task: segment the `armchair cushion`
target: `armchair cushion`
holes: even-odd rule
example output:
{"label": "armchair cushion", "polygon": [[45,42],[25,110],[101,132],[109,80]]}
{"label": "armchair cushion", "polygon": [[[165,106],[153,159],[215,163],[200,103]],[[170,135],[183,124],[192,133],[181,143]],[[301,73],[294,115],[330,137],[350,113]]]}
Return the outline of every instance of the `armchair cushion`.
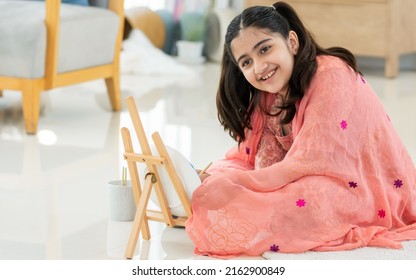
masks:
{"label": "armchair cushion", "polygon": [[29,2],[22,5],[21,1],[0,1],[0,39],[0,62],[0,76],[8,76],[30,78],[38,78],[44,75],[46,47],[45,9],[45,3]]}
{"label": "armchair cushion", "polygon": [[[0,76],[7,76],[25,78],[39,78],[44,76],[45,70],[46,42],[45,9],[45,3],[36,1],[0,1],[0,62]],[[118,16],[110,10],[101,8],[66,4],[61,4],[58,61],[58,73],[111,63],[114,56],[114,48],[117,36],[118,26]]]}

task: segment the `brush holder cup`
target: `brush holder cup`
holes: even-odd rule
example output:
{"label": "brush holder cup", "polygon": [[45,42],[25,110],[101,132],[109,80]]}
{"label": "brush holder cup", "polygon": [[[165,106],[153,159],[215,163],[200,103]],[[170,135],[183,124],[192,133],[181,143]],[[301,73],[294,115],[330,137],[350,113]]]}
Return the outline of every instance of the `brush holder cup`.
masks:
{"label": "brush holder cup", "polygon": [[133,221],[135,216],[136,210],[136,205],[134,199],[132,188],[131,181],[127,181],[125,186],[120,179],[108,182],[107,188],[108,192],[109,212],[109,219],[113,221]]}

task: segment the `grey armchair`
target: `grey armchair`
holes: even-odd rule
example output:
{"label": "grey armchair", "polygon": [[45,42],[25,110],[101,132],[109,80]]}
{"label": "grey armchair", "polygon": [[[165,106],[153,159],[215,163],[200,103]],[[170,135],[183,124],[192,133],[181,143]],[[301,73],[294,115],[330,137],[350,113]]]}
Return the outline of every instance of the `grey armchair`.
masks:
{"label": "grey armchair", "polygon": [[60,0],[30,1],[8,1],[0,0],[0,97],[3,90],[12,90],[21,91],[25,129],[28,134],[36,134],[38,125],[40,108],[40,96],[42,91],[97,79],[104,79],[112,109],[116,111],[121,110],[119,66],[119,61],[124,21],[124,0],[89,0],[90,6],[84,6],[60,3]]}

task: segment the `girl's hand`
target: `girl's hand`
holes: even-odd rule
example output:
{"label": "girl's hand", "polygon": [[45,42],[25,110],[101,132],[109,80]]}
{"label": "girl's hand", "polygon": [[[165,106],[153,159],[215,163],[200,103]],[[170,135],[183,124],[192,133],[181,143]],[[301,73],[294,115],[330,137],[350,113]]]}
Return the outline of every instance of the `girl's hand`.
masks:
{"label": "girl's hand", "polygon": [[200,180],[201,178],[201,183],[207,178],[211,175],[209,173],[205,173],[205,172],[201,174],[199,174]]}
{"label": "girl's hand", "polygon": [[210,166],[211,166],[212,162],[208,164],[203,170],[197,169],[197,172],[200,178],[201,182],[202,183],[206,178],[210,176],[210,174],[206,173],[206,172]]}
{"label": "girl's hand", "polygon": [[205,172],[201,172],[201,171],[202,170],[198,169],[196,170],[200,178],[201,182],[201,184],[204,180],[210,176],[210,174]]}

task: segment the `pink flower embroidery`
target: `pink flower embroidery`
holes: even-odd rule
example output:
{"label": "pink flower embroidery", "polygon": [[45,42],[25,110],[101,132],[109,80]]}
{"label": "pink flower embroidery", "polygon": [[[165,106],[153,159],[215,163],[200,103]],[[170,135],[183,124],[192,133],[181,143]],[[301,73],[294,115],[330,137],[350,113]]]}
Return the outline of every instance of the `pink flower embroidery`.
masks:
{"label": "pink flower embroidery", "polygon": [[296,206],[301,207],[305,207],[306,205],[306,201],[304,199],[300,199],[296,201]]}
{"label": "pink flower embroidery", "polygon": [[344,130],[347,128],[347,124],[348,125],[346,120],[342,120],[340,123],[341,128]]}
{"label": "pink flower embroidery", "polygon": [[349,182],[349,187],[353,188],[357,188],[358,186],[356,182],[351,182],[353,181]]}
{"label": "pink flower embroidery", "polygon": [[395,179],[394,186],[397,188],[401,188],[403,184],[402,180],[398,179],[396,181]]}
{"label": "pink flower embroidery", "polygon": [[381,218],[385,218],[386,214],[384,209],[382,209],[378,211],[378,216]]}
{"label": "pink flower embroidery", "polygon": [[277,252],[281,249],[278,248],[280,247],[274,244],[271,246],[270,247],[270,251]]}

